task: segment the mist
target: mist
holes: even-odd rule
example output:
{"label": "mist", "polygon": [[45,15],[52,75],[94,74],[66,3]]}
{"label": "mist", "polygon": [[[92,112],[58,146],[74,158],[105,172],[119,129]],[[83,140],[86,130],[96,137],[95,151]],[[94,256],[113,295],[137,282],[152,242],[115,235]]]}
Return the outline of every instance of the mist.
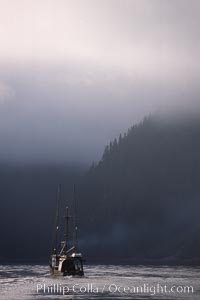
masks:
{"label": "mist", "polygon": [[199,39],[199,13],[200,5],[199,1],[172,1],[112,1],[72,1],[20,1],[15,2],[0,0],[0,16],[1,20],[0,39],[0,137],[1,144],[0,160],[6,162],[58,162],[80,162],[89,164],[100,159],[105,145],[133,124],[141,120],[144,115],[157,112],[174,113],[199,110],[199,81],[200,77],[198,61],[200,48]]}

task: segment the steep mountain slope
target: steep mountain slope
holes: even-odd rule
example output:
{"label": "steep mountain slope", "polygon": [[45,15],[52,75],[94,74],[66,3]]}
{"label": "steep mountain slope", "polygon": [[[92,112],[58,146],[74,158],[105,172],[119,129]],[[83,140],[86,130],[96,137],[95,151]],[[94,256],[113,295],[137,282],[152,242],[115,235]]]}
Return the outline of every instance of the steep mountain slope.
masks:
{"label": "steep mountain slope", "polygon": [[81,220],[83,231],[88,232],[89,242],[92,246],[90,256],[97,256],[103,259],[131,260],[137,262],[145,260],[159,260],[171,262],[197,262],[200,257],[200,225],[199,221],[200,205],[200,122],[198,118],[163,119],[153,116],[144,119],[140,124],[132,127],[122,138],[121,134],[119,139],[112,142],[106,147],[101,161],[90,168],[83,188],[84,200],[81,207],[81,214],[88,217]]}

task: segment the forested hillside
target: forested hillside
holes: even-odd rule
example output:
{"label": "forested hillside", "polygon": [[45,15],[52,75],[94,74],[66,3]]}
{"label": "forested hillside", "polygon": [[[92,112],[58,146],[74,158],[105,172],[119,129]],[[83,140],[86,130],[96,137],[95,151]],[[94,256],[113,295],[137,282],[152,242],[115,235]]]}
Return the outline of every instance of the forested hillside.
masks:
{"label": "forested hillside", "polygon": [[[55,217],[56,197],[57,185],[61,183],[61,195],[63,207],[68,204],[73,215],[73,184],[76,183],[76,195],[78,211],[78,225],[79,245],[88,263],[92,261],[106,263],[149,263],[200,264],[200,130],[200,118],[167,119],[151,116],[129,129],[127,133],[112,142],[106,147],[101,160],[97,164],[93,164],[87,172],[83,167],[64,165],[30,165],[18,166],[1,164],[0,173],[0,204],[1,242],[0,257],[2,261],[43,261],[47,263],[52,244],[53,225]],[[64,211],[60,210],[60,221],[64,220]]]}
{"label": "forested hillside", "polygon": [[191,118],[163,120],[155,116],[151,116],[129,129],[127,133],[112,142],[106,147],[101,161],[97,164],[92,166],[87,174],[83,189],[84,199],[81,209],[83,217],[82,222],[84,230],[88,235],[87,245],[91,244],[91,255],[108,260],[114,258],[126,261],[160,260],[170,262],[184,262],[189,261],[196,262],[200,257],[200,224],[199,220],[200,208],[200,122],[198,118]]}

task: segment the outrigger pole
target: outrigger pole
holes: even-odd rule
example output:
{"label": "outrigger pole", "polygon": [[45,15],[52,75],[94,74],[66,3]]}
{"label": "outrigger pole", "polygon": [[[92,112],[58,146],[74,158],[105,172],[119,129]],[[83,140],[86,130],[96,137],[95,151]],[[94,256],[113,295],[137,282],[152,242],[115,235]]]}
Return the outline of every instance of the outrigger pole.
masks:
{"label": "outrigger pole", "polygon": [[78,231],[77,216],[77,201],[76,197],[75,184],[74,184],[73,188],[73,192],[74,208],[74,245],[76,250],[77,250],[78,244]]}
{"label": "outrigger pole", "polygon": [[61,184],[58,185],[57,196],[56,211],[55,227],[55,241],[54,250],[54,254],[57,254],[58,241],[58,237],[59,223],[59,217],[60,201],[60,196],[61,188]]}

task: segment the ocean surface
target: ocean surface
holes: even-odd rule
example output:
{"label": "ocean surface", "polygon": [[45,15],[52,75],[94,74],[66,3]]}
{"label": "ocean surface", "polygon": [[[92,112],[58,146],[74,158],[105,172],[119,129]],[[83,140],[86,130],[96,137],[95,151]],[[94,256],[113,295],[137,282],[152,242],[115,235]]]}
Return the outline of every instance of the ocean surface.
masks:
{"label": "ocean surface", "polygon": [[161,299],[165,300],[170,299],[200,299],[200,267],[172,267],[164,266],[160,267],[150,266],[133,266],[95,265],[89,265],[85,266],[85,276],[81,278],[69,277],[59,277],[55,278],[50,275],[48,266],[44,265],[2,265],[0,268],[0,299],[5,300],[29,300],[80,299]]}

